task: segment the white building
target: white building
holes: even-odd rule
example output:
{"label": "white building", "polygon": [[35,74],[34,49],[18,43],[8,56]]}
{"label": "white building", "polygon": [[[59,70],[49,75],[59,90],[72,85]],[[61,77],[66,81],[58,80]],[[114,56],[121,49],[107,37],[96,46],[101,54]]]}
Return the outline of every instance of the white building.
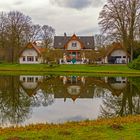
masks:
{"label": "white building", "polygon": [[38,48],[36,45],[36,43],[31,43],[31,42],[27,44],[23,49],[20,54],[19,61],[20,64],[38,64],[43,63],[43,58],[41,53],[43,53],[41,52],[45,50],[44,49]]}
{"label": "white building", "polygon": [[102,59],[102,63],[117,64],[127,64],[129,61],[129,55],[125,49],[124,49],[120,43],[113,43],[112,46],[107,49],[106,56]]}

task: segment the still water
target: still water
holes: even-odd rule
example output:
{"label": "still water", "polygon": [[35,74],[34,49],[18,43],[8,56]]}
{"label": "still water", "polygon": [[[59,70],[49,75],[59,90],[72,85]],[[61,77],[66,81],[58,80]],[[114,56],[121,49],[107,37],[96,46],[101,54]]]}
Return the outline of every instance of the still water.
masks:
{"label": "still water", "polygon": [[30,76],[23,75],[19,76],[0,76],[0,126],[2,127],[14,125],[22,125],[34,123],[62,123],[68,121],[92,120],[99,118],[107,118],[117,116],[124,116],[132,114],[134,115],[140,113],[140,77],[97,77],[75,76],[56,76],[52,75],[44,76]]}

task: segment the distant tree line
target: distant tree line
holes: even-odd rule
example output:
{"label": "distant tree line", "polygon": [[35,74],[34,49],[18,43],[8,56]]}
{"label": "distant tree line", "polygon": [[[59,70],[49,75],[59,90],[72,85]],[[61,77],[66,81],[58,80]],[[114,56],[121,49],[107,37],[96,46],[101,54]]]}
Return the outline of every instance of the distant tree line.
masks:
{"label": "distant tree line", "polygon": [[38,40],[42,40],[44,44],[43,43],[43,47],[49,47],[52,42],[52,39],[55,32],[54,28],[50,27],[52,26],[44,25],[42,26],[38,24],[34,24],[32,21],[31,17],[28,16],[18,11],[12,11],[8,12],[1,12],[0,15],[0,53],[0,59],[5,59],[3,60],[13,63],[18,62],[19,52],[23,46],[24,47],[28,42],[32,42]]}

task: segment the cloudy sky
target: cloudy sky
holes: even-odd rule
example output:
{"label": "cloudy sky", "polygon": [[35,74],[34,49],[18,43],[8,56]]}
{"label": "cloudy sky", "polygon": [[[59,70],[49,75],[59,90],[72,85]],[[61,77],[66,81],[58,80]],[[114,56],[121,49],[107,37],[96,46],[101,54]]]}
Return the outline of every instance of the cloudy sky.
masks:
{"label": "cloudy sky", "polygon": [[63,35],[65,31],[68,35],[75,33],[79,35],[93,35],[97,33],[99,33],[98,21],[99,13],[104,5],[106,0],[0,0],[0,11],[8,11],[17,10],[24,13],[26,15],[30,16],[35,24],[45,25],[49,25],[56,29],[56,35]]}

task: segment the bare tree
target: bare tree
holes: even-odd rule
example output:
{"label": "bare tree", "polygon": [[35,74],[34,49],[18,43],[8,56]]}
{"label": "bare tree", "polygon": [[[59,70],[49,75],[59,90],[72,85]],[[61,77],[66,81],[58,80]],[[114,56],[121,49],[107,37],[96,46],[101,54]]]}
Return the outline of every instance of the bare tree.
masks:
{"label": "bare tree", "polygon": [[33,25],[35,24],[31,25],[30,26],[26,31],[25,29],[26,36],[26,40],[25,38],[26,42],[33,42],[41,38],[41,26],[38,24]]}
{"label": "bare tree", "polygon": [[4,48],[6,43],[5,40],[6,39],[5,37],[6,25],[5,27],[6,23],[5,15],[6,17],[5,13],[2,12],[0,15],[0,46]]}
{"label": "bare tree", "polygon": [[131,53],[131,60],[133,60],[133,53],[134,41],[136,37],[136,33],[138,29],[140,12],[140,1],[138,0],[108,0],[106,6],[105,4],[100,14],[99,18],[100,20],[99,25],[100,25],[103,32],[108,34],[108,35],[112,36],[121,42],[126,49],[127,50]]}
{"label": "bare tree", "polygon": [[42,37],[44,44],[45,47],[48,48],[49,48],[53,40],[53,36],[55,33],[55,31],[52,27],[47,25],[43,25],[42,28]]}
{"label": "bare tree", "polygon": [[95,46],[98,48],[104,46],[106,41],[106,37],[104,35],[100,34],[96,34],[94,37],[95,42]]}
{"label": "bare tree", "polygon": [[4,12],[1,12],[0,15],[0,61],[4,61],[2,60],[7,59],[6,50],[7,52],[6,47],[7,49],[6,45],[7,47],[7,43],[6,28],[6,17],[5,19],[6,15]]}
{"label": "bare tree", "polygon": [[[14,63],[18,61],[18,56],[20,49],[24,46],[29,42],[33,42],[39,40],[43,40],[43,43],[42,43],[44,47],[48,47],[49,48],[53,40],[53,36],[55,31],[51,26],[45,25],[41,27],[39,24],[33,24],[30,17],[25,15],[22,13],[18,11],[13,11],[9,12],[1,12],[0,15],[0,60],[2,56],[6,56],[8,57],[4,60]],[[4,52],[6,53],[3,53]]]}
{"label": "bare tree", "polygon": [[13,63],[17,61],[18,54],[19,52],[19,48],[21,47],[22,43],[22,39],[24,38],[23,35],[24,35],[23,33],[29,24],[31,24],[31,18],[29,16],[25,16],[24,14],[17,11],[12,11],[7,14],[6,30],[7,28],[6,33],[8,38],[9,44],[9,46],[8,46],[10,50],[11,54],[11,58],[12,62]]}

